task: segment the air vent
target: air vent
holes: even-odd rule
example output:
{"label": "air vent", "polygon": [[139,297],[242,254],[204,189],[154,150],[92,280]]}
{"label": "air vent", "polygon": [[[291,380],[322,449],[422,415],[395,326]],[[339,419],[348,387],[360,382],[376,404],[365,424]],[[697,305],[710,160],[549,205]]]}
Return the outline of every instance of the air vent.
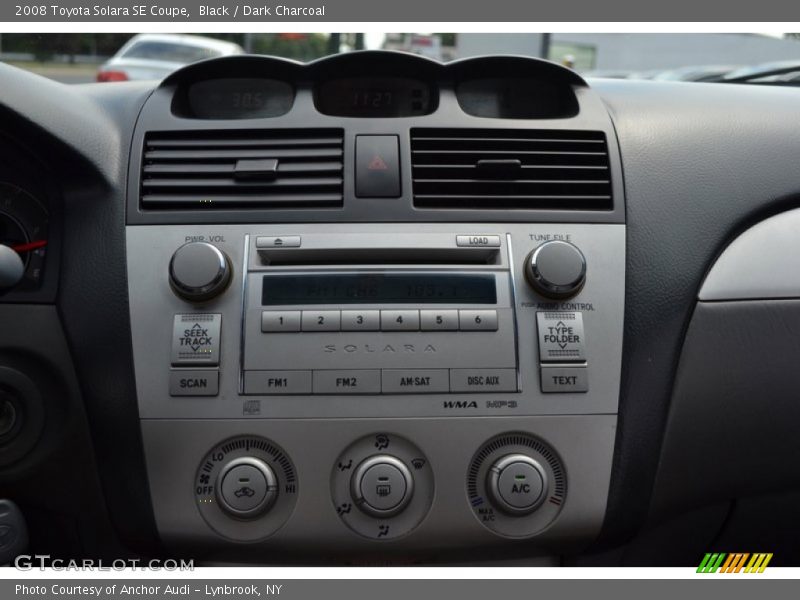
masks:
{"label": "air vent", "polygon": [[141,179],[141,207],[147,209],[201,209],[341,207],[343,200],[343,134],[341,130],[314,130],[193,131],[189,132],[149,133],[145,139]]}
{"label": "air vent", "polygon": [[610,210],[613,206],[608,151],[604,132],[590,131],[524,130],[414,129],[412,133],[412,166],[414,205],[421,208],[460,209],[547,209],[570,210]]}

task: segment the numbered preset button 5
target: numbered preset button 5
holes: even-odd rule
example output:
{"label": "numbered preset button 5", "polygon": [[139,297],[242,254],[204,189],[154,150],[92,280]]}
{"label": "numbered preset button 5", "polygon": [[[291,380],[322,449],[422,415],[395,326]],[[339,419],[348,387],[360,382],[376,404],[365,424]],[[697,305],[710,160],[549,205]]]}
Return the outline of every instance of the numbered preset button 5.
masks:
{"label": "numbered preset button 5", "polygon": [[424,331],[445,331],[443,330],[451,331],[458,330],[459,326],[459,316],[457,310],[420,310],[421,329]]}

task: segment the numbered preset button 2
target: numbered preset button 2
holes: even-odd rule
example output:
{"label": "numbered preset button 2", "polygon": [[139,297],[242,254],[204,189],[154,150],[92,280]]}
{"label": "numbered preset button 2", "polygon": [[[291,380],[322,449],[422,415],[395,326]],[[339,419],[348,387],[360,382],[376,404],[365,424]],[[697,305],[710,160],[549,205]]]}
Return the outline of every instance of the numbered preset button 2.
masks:
{"label": "numbered preset button 2", "polygon": [[302,311],[302,331],[339,331],[341,326],[341,313],[337,310],[332,311]]}

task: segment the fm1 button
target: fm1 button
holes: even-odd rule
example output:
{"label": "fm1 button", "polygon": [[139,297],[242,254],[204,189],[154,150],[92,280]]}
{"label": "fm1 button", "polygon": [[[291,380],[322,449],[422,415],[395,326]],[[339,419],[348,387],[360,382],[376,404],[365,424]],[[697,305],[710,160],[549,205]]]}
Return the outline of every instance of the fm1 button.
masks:
{"label": "fm1 button", "polygon": [[277,498],[278,489],[276,476],[270,467],[262,460],[252,457],[243,457],[232,461],[223,468],[218,476],[217,491],[218,499],[222,507],[233,516],[241,518],[253,518],[270,508]]}
{"label": "fm1 button", "polygon": [[490,469],[488,477],[488,490],[496,507],[509,514],[520,516],[531,513],[540,505],[546,494],[547,481],[544,471],[537,461],[525,455],[519,454],[512,454],[499,459]]}
{"label": "fm1 button", "polygon": [[357,506],[368,515],[384,518],[393,516],[401,512],[409,503],[413,494],[413,479],[409,470],[403,462],[393,456],[379,455],[368,458],[360,464],[354,473],[351,480],[351,494]]}

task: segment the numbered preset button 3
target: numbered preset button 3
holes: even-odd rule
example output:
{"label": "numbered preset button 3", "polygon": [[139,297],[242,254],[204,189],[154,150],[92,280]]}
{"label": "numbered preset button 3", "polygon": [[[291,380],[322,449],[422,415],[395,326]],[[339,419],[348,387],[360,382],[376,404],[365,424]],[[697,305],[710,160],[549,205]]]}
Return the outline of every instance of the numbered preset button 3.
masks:
{"label": "numbered preset button 3", "polygon": [[345,310],[341,312],[341,331],[376,331],[380,329],[380,310]]}

